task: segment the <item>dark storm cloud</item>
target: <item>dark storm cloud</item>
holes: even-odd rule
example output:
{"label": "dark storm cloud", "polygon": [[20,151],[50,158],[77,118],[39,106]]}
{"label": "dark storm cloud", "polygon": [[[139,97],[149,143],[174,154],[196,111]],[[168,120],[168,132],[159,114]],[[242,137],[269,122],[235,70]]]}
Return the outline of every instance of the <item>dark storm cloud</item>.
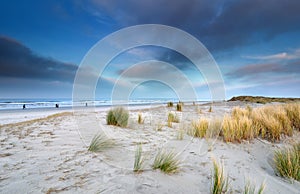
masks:
{"label": "dark storm cloud", "polygon": [[1,69],[0,74],[1,77],[27,78],[39,80],[56,81],[69,82],[73,82],[74,77],[77,69],[77,66],[52,59],[39,56],[34,53],[28,48],[17,41],[7,37],[0,37],[0,65]]}
{"label": "dark storm cloud", "polygon": [[270,1],[262,0],[253,0],[249,1],[243,0],[231,0],[227,1],[219,0],[214,1],[204,0],[163,0],[159,1],[147,0],[131,0],[127,1],[111,0],[95,0],[86,6],[88,11],[95,16],[103,15],[105,13],[119,23],[122,27],[132,25],[148,23],[158,23],[178,27],[194,35],[201,41],[211,50],[217,50],[231,48],[248,44],[253,44],[259,41],[267,41],[282,33],[293,31],[299,31],[300,23],[300,1],[292,0],[274,0]]}
{"label": "dark storm cloud", "polygon": [[204,30],[206,36],[209,36],[216,39],[209,41],[219,45],[222,47],[238,46],[246,43],[250,43],[255,40],[261,41],[260,37],[265,40],[269,40],[275,37],[276,35],[294,30],[299,31],[300,23],[298,22],[300,19],[300,14],[299,10],[300,6],[300,1],[288,0],[287,1],[275,0],[270,1],[260,0],[245,1],[235,0],[237,1],[232,1],[224,6],[221,14],[208,26]]}

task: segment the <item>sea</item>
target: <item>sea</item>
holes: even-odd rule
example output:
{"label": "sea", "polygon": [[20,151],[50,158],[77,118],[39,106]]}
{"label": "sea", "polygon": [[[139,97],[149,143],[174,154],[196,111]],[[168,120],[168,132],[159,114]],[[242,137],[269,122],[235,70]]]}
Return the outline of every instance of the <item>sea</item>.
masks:
{"label": "sea", "polygon": [[[23,109],[23,105],[25,105],[26,109],[46,109],[55,108],[57,103],[59,107],[68,108],[86,106],[100,107],[115,106],[120,106],[124,105],[129,106],[139,106],[156,105],[165,104],[168,102],[174,102],[175,104],[179,100],[175,98],[147,98],[129,99],[128,101],[120,100],[103,99],[89,100],[84,100],[75,102],[71,99],[63,98],[58,98],[56,99],[0,99],[0,110],[12,110]],[[196,101],[198,102],[205,103],[209,101]]]}

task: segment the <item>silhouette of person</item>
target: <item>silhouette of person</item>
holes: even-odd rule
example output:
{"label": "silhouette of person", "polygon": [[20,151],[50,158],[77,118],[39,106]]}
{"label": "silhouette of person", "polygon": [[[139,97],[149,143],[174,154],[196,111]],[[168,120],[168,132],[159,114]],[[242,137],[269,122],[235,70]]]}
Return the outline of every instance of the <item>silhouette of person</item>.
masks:
{"label": "silhouette of person", "polygon": [[58,108],[59,108],[59,104],[56,104],[55,107]]}
{"label": "silhouette of person", "polygon": [[23,105],[23,109],[27,108],[26,107],[24,103]]}
{"label": "silhouette of person", "polygon": [[86,102],[85,104],[86,108],[88,105]]}

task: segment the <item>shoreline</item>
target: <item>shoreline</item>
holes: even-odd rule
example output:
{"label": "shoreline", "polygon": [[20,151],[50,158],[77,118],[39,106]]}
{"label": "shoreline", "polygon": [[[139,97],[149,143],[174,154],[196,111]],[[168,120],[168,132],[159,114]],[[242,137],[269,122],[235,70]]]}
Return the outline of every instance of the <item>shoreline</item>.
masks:
{"label": "shoreline", "polygon": [[[147,103],[143,104],[127,104],[105,105],[91,106],[63,107],[56,108],[54,107],[35,108],[15,109],[4,109],[0,110],[0,125],[9,124],[17,122],[27,121],[33,119],[42,118],[52,115],[50,114],[55,114],[65,112],[73,112],[77,110],[80,111],[93,111],[100,112],[107,111],[113,107],[118,106],[127,107],[129,111],[130,110],[148,110],[153,108],[162,107],[166,106],[166,103]],[[206,105],[205,101],[200,101],[199,107],[201,105]],[[187,102],[185,103],[190,103],[191,106],[193,102]]]}

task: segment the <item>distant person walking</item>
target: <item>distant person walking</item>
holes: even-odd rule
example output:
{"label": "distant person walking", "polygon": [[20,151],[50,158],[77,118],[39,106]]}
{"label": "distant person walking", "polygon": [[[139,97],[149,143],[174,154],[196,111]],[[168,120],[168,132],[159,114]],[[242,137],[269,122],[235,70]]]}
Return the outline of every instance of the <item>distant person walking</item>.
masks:
{"label": "distant person walking", "polygon": [[25,103],[24,105],[23,103],[23,109],[27,108],[26,107]]}
{"label": "distant person walking", "polygon": [[59,104],[55,104],[55,107],[58,108],[59,108]]}
{"label": "distant person walking", "polygon": [[86,108],[88,105],[86,102],[85,104]]}

